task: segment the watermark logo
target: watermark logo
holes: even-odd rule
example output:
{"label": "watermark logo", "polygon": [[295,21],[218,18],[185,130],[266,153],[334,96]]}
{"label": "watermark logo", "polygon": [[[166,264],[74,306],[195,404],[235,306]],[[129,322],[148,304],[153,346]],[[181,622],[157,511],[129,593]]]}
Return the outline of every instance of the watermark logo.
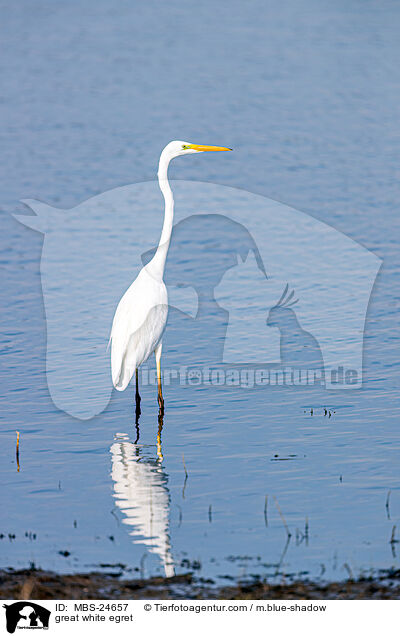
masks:
{"label": "watermark logo", "polygon": [[32,630],[43,629],[48,629],[50,616],[51,612],[47,609],[35,603],[31,602],[20,601],[7,605],[3,605],[6,613],[6,627],[8,633],[13,634],[16,629],[28,629]]}
{"label": "watermark logo", "polygon": [[[253,193],[210,183],[171,181],[175,202],[175,222],[164,275],[169,297],[169,317],[163,340],[163,368],[172,376],[184,367],[200,369],[201,382],[207,385],[207,367],[216,367],[210,387],[225,385],[250,386],[278,386],[283,383],[273,378],[284,378],[284,386],[300,386],[315,379],[327,389],[352,389],[361,387],[364,328],[372,288],[381,263],[378,257],[336,229],[302,212]],[[163,219],[163,201],[157,182],[146,182],[115,189],[94,197],[69,210],[60,210],[36,201],[25,201],[36,216],[18,216],[22,223],[45,234],[41,262],[41,277],[47,328],[46,372],[50,394],[56,406],[77,418],[88,419],[103,411],[109,403],[112,392],[108,343],[114,313],[120,299],[143,267],[150,261],[158,243]]]}
{"label": "watermark logo", "polygon": [[[304,368],[284,366],[279,368],[275,366],[265,367],[249,365],[232,367],[228,365],[224,367],[193,367],[165,368],[162,371],[163,384],[167,386],[175,383],[181,386],[236,387],[251,389],[255,387],[278,386],[287,387],[325,385],[337,388],[353,388],[359,384],[358,373],[356,369],[346,369],[341,366],[335,369],[331,369],[327,378],[324,368]],[[157,371],[144,366],[139,369],[140,384],[144,386],[157,386]]]}

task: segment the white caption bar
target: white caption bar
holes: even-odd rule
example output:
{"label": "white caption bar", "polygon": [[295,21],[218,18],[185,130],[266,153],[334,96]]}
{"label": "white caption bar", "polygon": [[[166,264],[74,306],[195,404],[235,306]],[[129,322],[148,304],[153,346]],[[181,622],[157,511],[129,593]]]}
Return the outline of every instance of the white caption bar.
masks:
{"label": "white caption bar", "polygon": [[278,633],[303,632],[307,630],[307,635],[336,634],[346,626],[346,633],[351,633],[353,624],[362,635],[376,634],[390,624],[397,624],[399,601],[361,601],[237,600],[214,600],[206,601],[149,599],[148,601],[104,601],[100,600],[64,601],[2,601],[2,634],[12,633],[18,636],[27,636],[35,630],[35,636],[42,634],[71,634],[78,635],[135,634],[140,629],[151,630],[147,633],[154,633],[154,629],[162,629],[163,636],[174,636],[178,633],[190,633],[208,630],[211,635],[219,629],[249,629],[254,628],[266,630],[258,633],[270,633],[275,628]]}

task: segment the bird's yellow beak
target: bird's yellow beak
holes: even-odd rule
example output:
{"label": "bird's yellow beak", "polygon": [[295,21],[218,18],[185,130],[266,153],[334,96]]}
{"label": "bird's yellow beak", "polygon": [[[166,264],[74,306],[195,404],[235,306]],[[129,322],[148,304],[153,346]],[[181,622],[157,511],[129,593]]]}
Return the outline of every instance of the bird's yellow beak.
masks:
{"label": "bird's yellow beak", "polygon": [[208,145],[188,144],[186,148],[202,152],[211,151],[231,151],[232,149],[224,147],[214,146]]}

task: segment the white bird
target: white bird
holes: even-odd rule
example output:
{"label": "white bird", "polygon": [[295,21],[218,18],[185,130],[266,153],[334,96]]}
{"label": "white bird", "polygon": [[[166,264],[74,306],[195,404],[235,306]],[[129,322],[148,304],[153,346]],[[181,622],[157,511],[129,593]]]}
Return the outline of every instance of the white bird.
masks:
{"label": "white bird", "polygon": [[111,366],[113,386],[120,391],[125,390],[136,371],[136,407],[140,409],[140,399],[138,391],[138,368],[154,351],[156,359],[158,386],[158,400],[160,411],[164,410],[161,382],[161,370],[162,336],[166,325],[168,310],[168,299],[167,290],[163,279],[164,271],[173,225],[174,203],[173,195],[168,180],[168,167],[171,160],[178,156],[209,151],[226,151],[231,149],[222,147],[193,144],[182,141],[172,141],[163,150],[160,157],[158,171],[159,186],[164,197],[165,203],[164,222],[158,248],[153,258],[139,273],[137,277],[120,300],[114,316],[111,333]]}

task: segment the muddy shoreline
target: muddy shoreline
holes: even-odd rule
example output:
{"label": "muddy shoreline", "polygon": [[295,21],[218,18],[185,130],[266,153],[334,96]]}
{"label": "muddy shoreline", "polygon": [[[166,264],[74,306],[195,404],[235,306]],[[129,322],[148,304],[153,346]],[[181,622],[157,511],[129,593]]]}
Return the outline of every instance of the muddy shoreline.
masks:
{"label": "muddy shoreline", "polygon": [[48,600],[65,599],[69,600],[82,599],[212,599],[312,599],[400,599],[400,570],[385,572],[374,578],[350,580],[343,582],[319,583],[308,581],[293,581],[288,583],[244,582],[228,586],[217,586],[210,580],[197,578],[190,573],[169,578],[156,577],[148,579],[119,580],[118,576],[98,572],[65,575],[39,570],[24,570],[2,569],[0,573],[0,599],[23,599]]}

